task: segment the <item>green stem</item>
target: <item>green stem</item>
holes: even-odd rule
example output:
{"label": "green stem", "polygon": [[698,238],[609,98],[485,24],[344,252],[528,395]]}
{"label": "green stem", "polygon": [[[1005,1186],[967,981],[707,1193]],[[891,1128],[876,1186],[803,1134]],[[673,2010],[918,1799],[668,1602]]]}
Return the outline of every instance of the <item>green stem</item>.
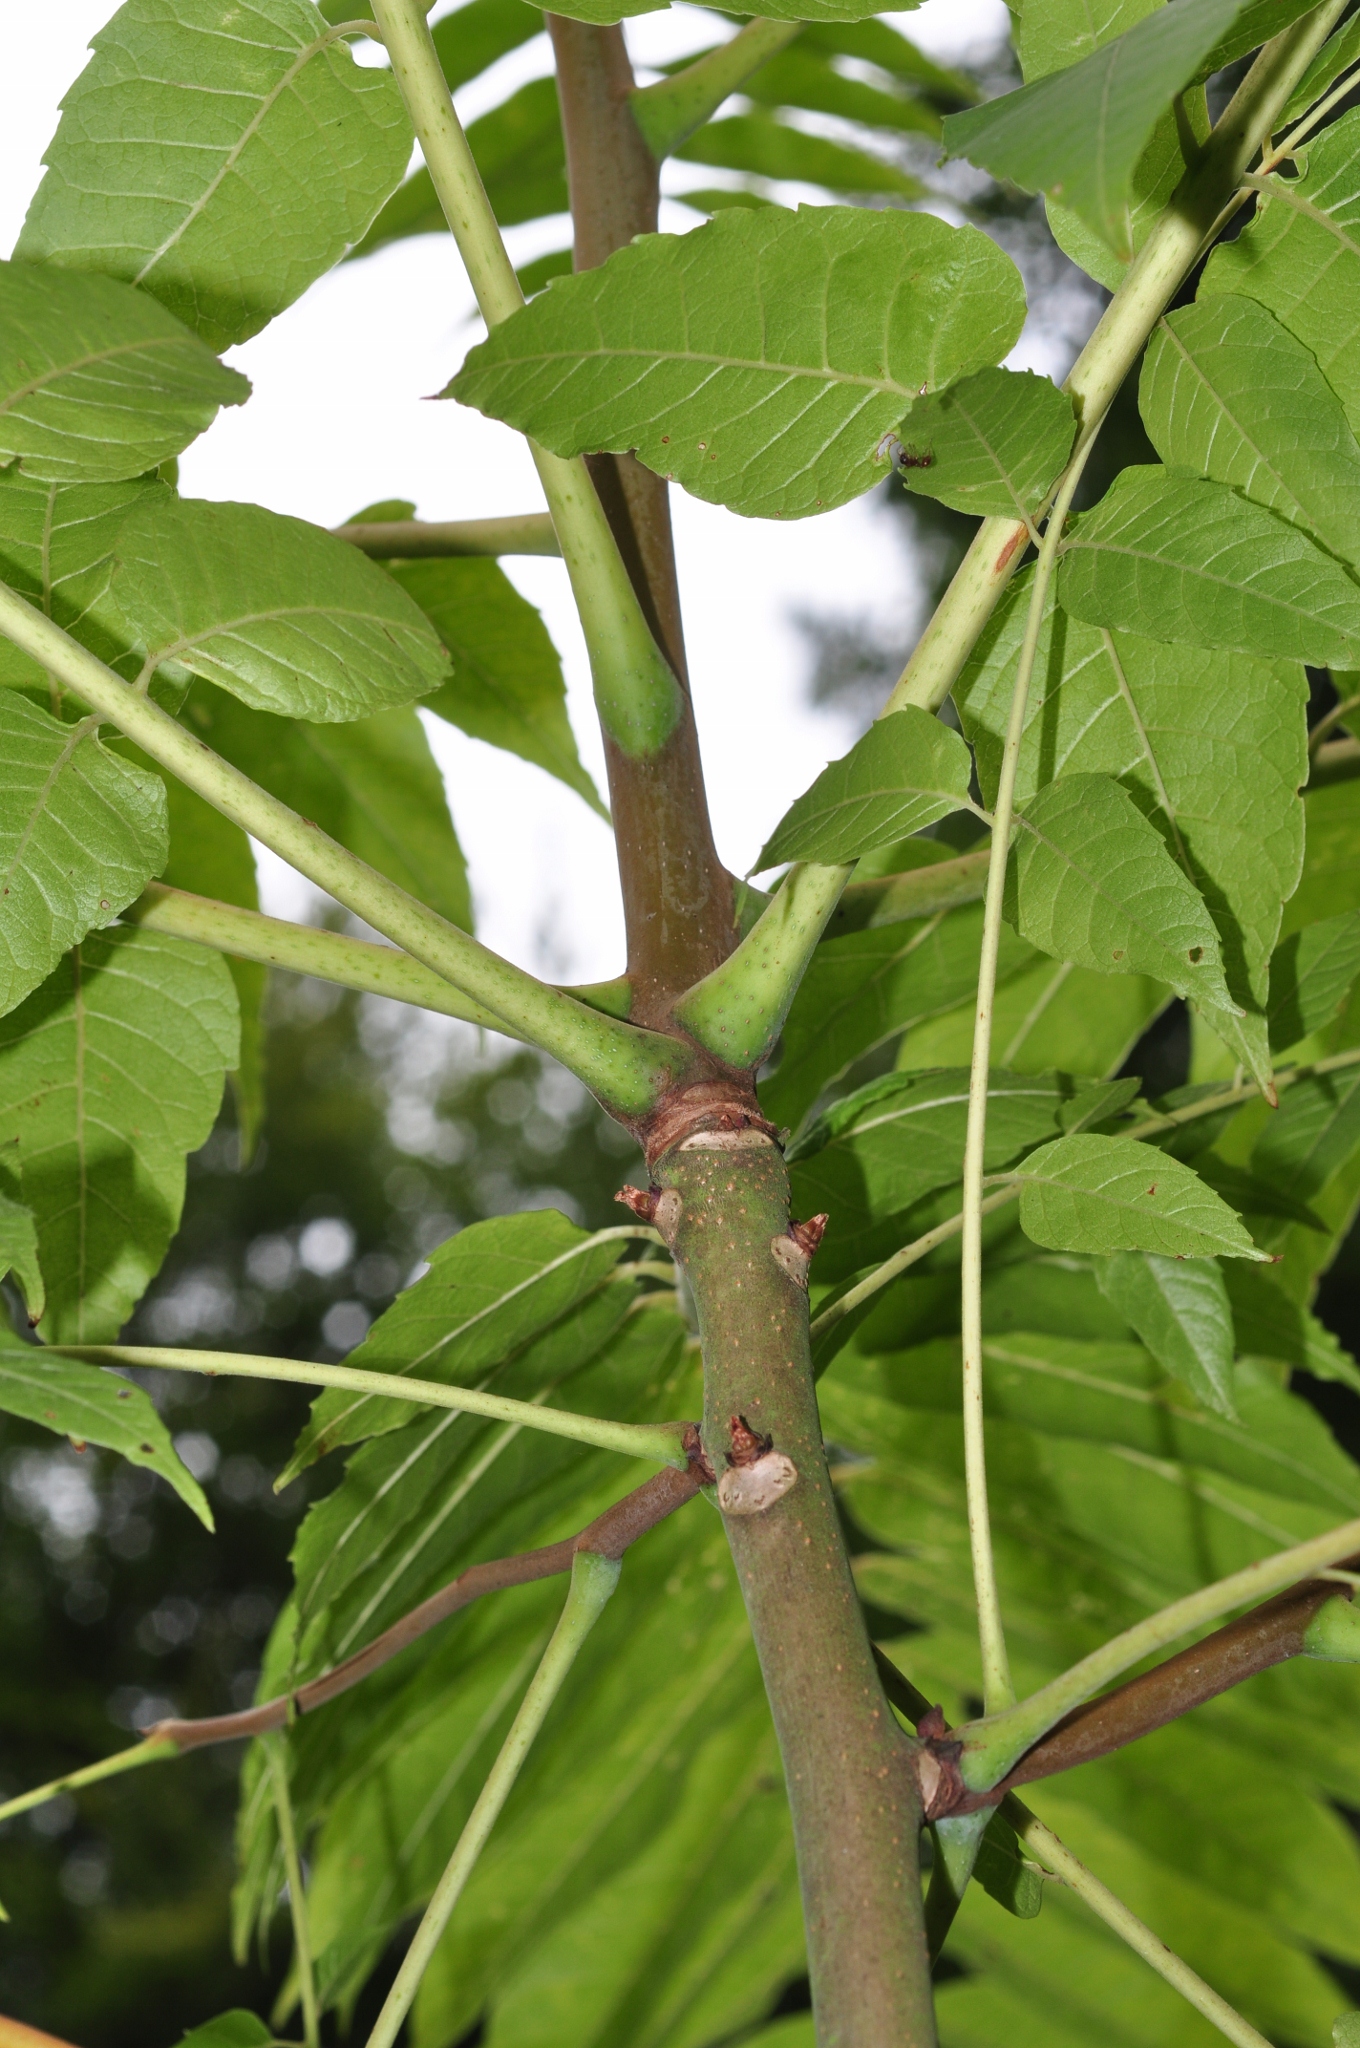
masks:
{"label": "green stem", "polygon": [[[683,715],[681,687],[650,631],[583,459],[562,459],[529,442],[569,574],[588,649],[597,706],[607,735],[629,755],[646,756],[658,752]],[[375,0],[374,11],[436,192],[488,327],[498,325],[523,306],[523,296],[448,90],[420,0]]]}
{"label": "green stem", "polygon": [[1270,2043],[1161,1941],[1129,1908],[1065,1847],[1057,1835],[1014,1795],[1008,1795],[1000,1810],[1032,1853],[1082,1900],[1170,1986],[1238,2048],[1272,2048]]}
{"label": "green stem", "polygon": [[818,2039],[823,2048],[933,2048],[935,2037],[917,1857],[921,1813],[914,1766],[917,1745],[895,1722],[878,1679],[843,1541],[826,1464],[811,1368],[805,1296],[788,1224],[788,1171],[775,1144],[749,1130],[695,1132],[657,1162],[653,1174],[672,1208],[667,1228],[697,1311],[704,1361],[703,1447],[719,1478],[718,1499],[759,1656],[783,1760],[797,1850]]}
{"label": "green stem", "polygon": [[401,950],[314,927],[299,925],[152,882],[123,916],[143,928],[181,937],[229,955],[397,1000],[518,1038],[522,1037],[491,1011],[459,994],[449,981]]}
{"label": "green stem", "polygon": [[951,1731],[964,1745],[959,1768],[969,1791],[988,1791],[1005,1777],[1021,1756],[1064,1716],[1144,1658],[1241,1606],[1252,1605],[1326,1567],[1333,1566],[1360,1548],[1360,1517],[1247,1567],[1184,1598],[1126,1630],[1016,1706]]}
{"label": "green stem", "polygon": [[961,1294],[963,1432],[968,1517],[986,1710],[994,1713],[1014,1702],[996,1575],[987,1496],[982,1343],[983,1186],[992,1029],[1006,874],[1013,822],[1016,780],[1027,715],[1029,691],[1048,592],[1069,507],[1100,423],[1095,419],[1063,478],[1040,548],[1014,687],[998,782],[990,846],[975,1014],[963,1172]]}
{"label": "green stem", "polygon": [[570,1589],[560,1619],[509,1732],[422,1919],[368,2041],[367,2048],[392,2048],[433,1954],[536,1737],[583,1644],[616,1587],[621,1568],[619,1562],[582,1549],[574,1558]]}
{"label": "green stem", "polygon": [[794,865],[750,932],[721,965],[691,988],[675,1006],[675,1017],[703,1047],[736,1069],[755,1069],[772,1050],[810,958],[835,908],[852,866]]}
{"label": "green stem", "polygon": [[[1262,49],[1194,166],[1188,172],[1136,256],[1063,387],[1075,399],[1080,423],[1076,454],[1108,410],[1161,315],[1220,222],[1257,148],[1268,143],[1275,120],[1348,0],[1325,0],[1325,4],[1298,20]],[[1030,531],[1023,522],[996,516],[984,519],[965,558],[885,706],[884,716],[910,703],[935,711],[945,699],[1024,554]]]}
{"label": "green stem", "polygon": [[985,847],[950,860],[897,874],[847,884],[827,925],[825,936],[831,938],[906,921],[926,918],[984,897],[990,850]]}
{"label": "green stem", "polygon": [[319,2048],[320,2036],[318,2001],[312,1953],[308,1911],[288,1779],[286,1756],[281,1735],[266,1736],[264,1745],[289,1893],[290,1914],[293,1926],[295,1963],[303,2015],[305,2048]]}
{"label": "green stem", "polygon": [[[840,1320],[942,1244],[959,1235],[963,1229],[964,1215],[959,1212],[901,1249],[818,1315],[811,1324],[811,1334],[814,1340],[821,1338]],[[1005,1188],[983,1200],[979,1213],[985,1217],[1019,1196],[1019,1185]]]}
{"label": "green stem", "polygon": [[480,945],[244,776],[153,702],[130,686],[14,591],[0,583],[0,631],[169,772],[372,925],[501,1020],[504,1025],[561,1061],[609,1106],[629,1116],[645,1113],[686,1062],[683,1047],[583,1007]]}
{"label": "green stem", "polygon": [[[243,1354],[156,1346],[46,1346],[48,1354],[82,1359],[98,1365],[147,1367],[217,1376],[251,1378],[325,1387],[483,1416],[618,1453],[684,1469],[687,1463],[681,1440],[688,1424],[625,1424],[548,1408],[472,1389],[336,1365]],[[619,1236],[639,1236],[639,1231],[624,1225]]]}
{"label": "green stem", "polygon": [[78,1790],[149,1763],[172,1759],[180,1753],[172,1740],[150,1740],[139,1743],[99,1761],[66,1774],[0,1804],[0,1823],[26,1812],[65,1792]]}
{"label": "green stem", "polygon": [[745,81],[800,34],[804,23],[757,19],[747,23],[737,35],[671,76],[634,92],[630,103],[636,123],[653,156],[659,161],[670,155],[695,133]]}
{"label": "green stem", "polygon": [[414,520],[352,522],[332,529],[333,534],[377,560],[401,559],[524,556],[560,556],[561,550],[551,517],[544,512],[472,520],[433,522]]}

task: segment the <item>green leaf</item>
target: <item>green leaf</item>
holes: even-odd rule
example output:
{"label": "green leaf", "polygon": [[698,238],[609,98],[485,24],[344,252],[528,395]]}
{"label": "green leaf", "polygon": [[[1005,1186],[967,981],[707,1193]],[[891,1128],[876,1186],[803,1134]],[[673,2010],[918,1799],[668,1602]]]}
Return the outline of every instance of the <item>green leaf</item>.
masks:
{"label": "green leaf", "polygon": [[1068,459],[1075,430],[1071,401],[1045,377],[990,367],[961,380],[942,393],[918,400],[900,430],[902,453],[893,457],[905,487],[968,514],[1027,518],[1038,510]]}
{"label": "green leaf", "polygon": [[1360,663],[1360,587],[1297,528],[1221,484],[1175,477],[1155,466],[1124,469],[1100,504],[1078,522],[1063,551],[1058,594],[1066,610],[1094,625],[1136,631],[1173,643],[1348,667]]}
{"label": "green leaf", "polygon": [[1322,1379],[1340,1381],[1360,1393],[1360,1367],[1316,1316],[1288,1296],[1270,1277],[1275,1269],[1235,1263],[1223,1271],[1234,1319],[1238,1353],[1273,1359]]}
{"label": "green leaf", "polygon": [[[1120,245],[1137,254],[1186,173],[1181,137],[1174,111],[1168,111],[1158,122],[1133,171],[1125,207],[1125,225]],[[1117,290],[1126,275],[1129,261],[1112,250],[1078,213],[1049,197],[1044,202],[1049,228],[1061,248],[1071,259],[1110,291]],[[1201,145],[1207,140],[1211,125],[1203,86],[1191,87],[1182,97],[1191,131]]]}
{"label": "green leaf", "polygon": [[[976,986],[981,925],[981,906],[970,905],[935,917],[824,941],[816,948],[785,1025],[779,1067],[759,1090],[766,1114],[781,1123],[795,1123],[830,1083],[857,1058],[922,1020],[950,1012],[971,999]],[[998,975],[1001,984],[1035,956],[1007,927],[1001,934]]]}
{"label": "green leaf", "polygon": [[635,449],[645,464],[697,494],[752,516],[799,517],[845,502],[884,474],[880,445],[917,397],[1006,354],[1023,319],[1023,292],[1011,261],[973,228],[952,229],[926,214],[825,208],[728,210],[690,235],[642,237],[597,268],[557,282],[473,350],[448,393],[533,435],[557,453]]}
{"label": "green leaf", "polygon": [[[470,0],[432,25],[432,38],[449,88],[452,93],[488,69],[491,65],[542,31],[533,13],[523,12],[523,0]],[[351,0],[340,0],[341,7],[348,7]],[[336,20],[351,18],[343,13],[336,15]]]}
{"label": "green leaf", "polygon": [[1360,19],[1352,15],[1327,41],[1309,66],[1284,111],[1277,119],[1278,128],[1285,131],[1307,113],[1349,66],[1360,60]]}
{"label": "green leaf", "polygon": [[[564,150],[555,80],[549,77],[532,80],[495,108],[467,126],[467,138],[498,222],[505,227],[546,215],[565,213],[569,206]],[[447,224],[427,169],[422,166],[392,195],[350,255],[364,256],[391,240],[429,232],[447,233]],[[532,13],[530,33],[540,32]]]}
{"label": "green leaf", "polygon": [[979,97],[975,82],[963,72],[941,66],[881,17],[853,23],[806,23],[795,46],[799,51],[812,50],[859,60],[926,94],[936,104],[946,108],[971,104]]}
{"label": "green leaf", "polygon": [[1332,2032],[1333,2048],[1360,2048],[1360,2012],[1353,2012],[1340,2015],[1334,2023]]}
{"label": "green leaf", "polygon": [[1104,1254],[1120,1251],[1151,1251],[1173,1258],[1225,1256],[1265,1260],[1229,1207],[1187,1166],[1132,1139],[1082,1134],[1065,1137],[1029,1155],[1010,1177],[1021,1184],[1020,1221],[1030,1239],[1051,1249]]}
{"label": "green leaf", "polygon": [[242,2009],[237,2009],[221,2015],[185,2034],[178,2048],[273,2048],[275,2036],[256,2015]]}
{"label": "green leaf", "polygon": [[1281,1106],[1268,1120],[1251,1153],[1251,1171],[1288,1195],[1306,1201],[1322,1191],[1360,1147],[1360,1071],[1360,1067],[1307,1077],[1295,1083],[1281,1098]]}
{"label": "green leaf", "polygon": [[772,179],[820,185],[837,194],[891,195],[906,199],[925,197],[929,188],[891,163],[864,150],[850,148],[782,122],[763,112],[730,116],[707,124],[674,152],[676,158]]}
{"label": "green leaf", "polygon": [[1232,1313],[1222,1272],[1215,1261],[1168,1257],[1144,1251],[1124,1251],[1100,1262],[1094,1271],[1101,1290],[1167,1372],[1187,1385],[1206,1405],[1222,1415],[1235,1416],[1233,1393],[1234,1331]]}
{"label": "green leaf", "polygon": [[202,1490],[176,1454],[168,1432],[146,1392],[118,1374],[77,1361],[55,1358],[38,1346],[10,1344],[0,1347],[0,1409],[70,1437],[80,1450],[90,1443],[115,1450],[134,1464],[148,1468],[166,1480],[210,1531],[214,1527],[211,1511]]}
{"label": "green leaf", "polygon": [[559,656],[537,609],[519,593],[496,561],[469,558],[393,563],[391,573],[427,617],[453,660],[453,676],[424,706],[476,738],[514,753],[563,781],[602,816],[608,816],[589,775],[582,766],[566,709],[565,685]]}
{"label": "green leaf", "polygon": [[752,868],[753,874],[788,861],[808,860],[834,864],[850,861],[934,822],[967,805],[972,765],[968,749],[957,733],[920,708],[912,706],[877,721],[844,758],[831,764],[787,811]]}
{"label": "green leaf", "polygon": [[1044,4],[1020,12],[1013,31],[1016,52],[1025,82],[1031,82],[1076,65],[1162,6],[1162,0],[1091,0],[1044,0]]}
{"label": "green leaf", "polygon": [[1308,827],[1303,876],[1296,892],[1286,906],[1283,923],[1286,934],[1350,909],[1360,908],[1360,785],[1342,783],[1310,791],[1306,804]]}
{"label": "green leaf", "polygon": [[[1231,654],[1181,651],[1133,633],[1100,631],[1068,616],[1050,601],[1040,632],[1017,774],[1017,798],[1022,808],[1048,779],[1084,771],[1114,775],[1162,836],[1168,852],[1203,897],[1217,928],[1229,993],[1247,1015],[1240,1020],[1220,1008],[1209,1019],[1238,1056],[1258,1071],[1267,1057],[1264,1025],[1270,954],[1280,928],[1282,907],[1297,887],[1303,850],[1303,807],[1297,791],[1306,774],[1305,679],[1298,668]],[[965,731],[974,747],[983,797],[993,799],[1032,585],[1028,571],[1003,598],[955,692]],[[1106,1071],[1106,1061],[1082,1062],[1055,1050],[1050,1057],[1072,1071]]]}
{"label": "green leaf", "polygon": [[1360,972],[1360,911],[1353,910],[1302,928],[1283,941],[1271,958],[1268,1017],[1272,1047],[1281,1051],[1320,1030],[1332,1021]]}
{"label": "green leaf", "polygon": [[112,594],[144,648],[149,669],[167,663],[216,683],[254,708],[327,723],[355,719],[386,705],[405,704],[435,688],[446,676],[446,659],[426,619],[383,571],[357,550],[304,522],[251,506],[167,498],[151,498],[130,514],[120,531]]}
{"label": "green leaf", "polygon": [[448,810],[444,787],[417,712],[411,706],[392,709],[339,726],[276,717],[238,705],[224,693],[199,687],[189,699],[184,719],[218,752],[258,783],[305,815],[337,841],[464,930],[472,929],[472,911],[465,864]]}
{"label": "green leaf", "polygon": [[[623,1240],[583,1232],[554,1210],[540,1210],[470,1225],[434,1251],[429,1270],[380,1317],[348,1361],[358,1369],[439,1379],[451,1384],[480,1384],[487,1372],[511,1359],[605,1284],[623,1252]],[[326,1390],[317,1398],[284,1480],[336,1447],[400,1428],[412,1419],[410,1402]]]}
{"label": "green leaf", "polygon": [[[895,1249],[905,1238],[900,1218],[927,1195],[961,1180],[970,1076],[965,1068],[937,1072],[888,1075],[838,1101],[801,1136],[789,1152],[795,1214],[829,1213],[830,1223],[818,1256],[817,1277],[835,1278]],[[993,1067],[990,1074],[985,1159],[989,1172],[1008,1166],[1028,1150],[1053,1138],[1062,1129],[1061,1108],[1072,1086],[1053,1074],[1021,1078]]]}
{"label": "green leaf", "polygon": [[[254,857],[247,834],[172,776],[166,783],[170,830],[170,855],[160,877],[166,885],[222,902],[257,911],[259,903]],[[230,1077],[236,1098],[240,1162],[244,1166],[253,1158],[265,1110],[265,1032],[263,1010],[269,971],[258,962],[226,957],[237,995],[240,1018],[240,1062]]]}
{"label": "green leaf", "polygon": [[1007,875],[1005,913],[1023,937],[1051,955],[1098,972],[1147,974],[1217,1010],[1230,1006],[1217,930],[1197,889],[1170,857],[1161,837],[1120,783],[1105,775],[1077,773],[1046,785],[1025,805]]}
{"label": "green leaf", "polygon": [[[1015,1072],[1032,1073],[1054,1066],[1063,1072],[1092,1075],[1118,1071],[1151,1021],[1172,997],[1166,986],[1146,976],[1101,976],[1031,951],[1027,957],[1007,930],[1021,963],[997,988],[993,1006],[993,1056],[999,1064]],[[961,1064],[970,1059],[976,1006],[971,991],[966,1002],[907,1029],[899,1046],[895,1063],[900,1070],[916,1070],[942,1064]]]}
{"label": "green leaf", "polygon": [[1350,111],[1311,142],[1297,179],[1271,179],[1271,192],[1258,198],[1258,212],[1236,239],[1215,249],[1201,281],[1200,296],[1224,292],[1241,293],[1263,303],[1312,355],[1344,406],[1353,431],[1360,435],[1360,196],[1360,112]]}
{"label": "green leaf", "polygon": [[101,745],[95,718],[65,725],[15,690],[0,690],[0,1014],[11,1010],[46,978],[66,951],[92,929],[112,923],[165,863],[168,847],[165,787],[157,775],[134,768]]}
{"label": "green leaf", "polygon": [[986,106],[948,117],[945,126],[946,149],[1029,191],[1042,191],[1071,208],[1121,257],[1132,255],[1126,207],[1135,168],[1174,95],[1194,77],[1203,59],[1240,10],[1241,0],[1202,0],[1193,8],[1162,7],[1070,68],[1036,81]]}
{"label": "green leaf", "polygon": [[112,1341],[159,1266],[180,1219],[187,1154],[206,1141],[218,1111],[225,1074],[238,1060],[236,998],[225,962],[207,949],[137,929],[120,928],[86,938],[39,990],[0,1023],[0,1144],[5,1159],[18,1167],[22,1200],[35,1214],[47,1304],[41,1329],[50,1342]]}
{"label": "green leaf", "polygon": [[44,1291],[38,1256],[36,1225],[32,1211],[0,1194],[0,1278],[11,1275],[21,1290],[31,1324],[36,1324],[41,1317],[44,1306]]}
{"label": "green leaf", "polygon": [[63,115],[14,254],[21,260],[103,273],[143,287],[214,349],[247,339],[292,302],[360,237],[407,168],[411,130],[390,70],[362,68],[304,0],[252,0],[246,13],[232,0],[128,0],[92,41],[93,58],[62,100]]}
{"label": "green leaf", "polygon": [[795,44],[776,54],[742,85],[744,96],[758,105],[814,111],[892,133],[923,133],[938,137],[941,120],[926,96],[891,91],[842,74],[830,62],[831,50],[811,44],[805,31]]}
{"label": "green leaf", "polygon": [[1233,63],[1273,38],[1309,9],[1310,0],[1244,0],[1231,27],[1201,62],[1201,76],[1207,77]]}
{"label": "green leaf", "polygon": [[989,1822],[979,1848],[973,1876],[984,1891],[1018,1919],[1027,1920],[1037,1917],[1043,1902],[1044,1881],[1037,1866],[1026,1858],[1018,1836],[1008,1822],[997,1812]]}
{"label": "green leaf", "polygon": [[[142,477],[116,484],[64,486],[32,482],[14,469],[0,475],[0,576],[130,682],[137,678],[142,658],[132,648],[127,625],[109,593],[119,531],[130,512],[144,504],[170,500],[171,492],[159,482]],[[66,697],[55,679],[6,639],[0,638],[0,684],[19,686],[54,713],[83,714],[83,707]],[[153,684],[153,695],[164,697],[159,683]]]}
{"label": "green leaf", "polygon": [[0,263],[0,461],[15,462],[31,479],[58,482],[113,482],[141,475],[179,452],[210,425],[220,406],[242,404],[251,392],[247,378],[219,363],[208,348],[152,299],[110,279],[21,264]]}
{"label": "green leaf", "polygon": [[1141,414],[1155,448],[1170,469],[1228,484],[1302,528],[1345,561],[1360,555],[1360,451],[1341,405],[1310,354],[1266,308],[1252,299],[1222,292],[1167,316],[1155,331],[1144,360],[1139,392]]}

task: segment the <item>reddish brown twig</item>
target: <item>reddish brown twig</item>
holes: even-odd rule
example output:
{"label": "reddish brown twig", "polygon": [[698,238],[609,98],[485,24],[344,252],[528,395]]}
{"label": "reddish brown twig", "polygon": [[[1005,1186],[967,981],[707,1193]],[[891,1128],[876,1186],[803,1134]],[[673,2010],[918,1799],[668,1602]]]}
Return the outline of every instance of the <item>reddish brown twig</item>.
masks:
{"label": "reddish brown twig", "polygon": [[237,1713],[198,1719],[166,1719],[145,1730],[144,1741],[172,1741],[180,1752],[207,1745],[261,1735],[289,1724],[293,1717],[318,1708],[355,1685],[445,1619],[487,1593],[569,1572],[576,1552],[585,1550],[616,1560],[634,1542],[694,1496],[713,1477],[697,1453],[698,1433],[694,1428],[685,1442],[692,1459],[686,1472],[667,1466],[573,1537],[527,1553],[472,1566],[351,1657],[289,1693]]}
{"label": "reddish brown twig", "polygon": [[1287,1590],[1142,1675],[1072,1711],[1032,1747],[1000,1784],[985,1792],[968,1792],[951,1766],[960,1746],[951,1741],[943,1717],[875,1645],[875,1656],[888,1698],[916,1724],[923,1738],[939,1749],[943,1776],[957,1788],[947,1804],[936,1803],[932,1817],[966,1814],[999,1804],[1009,1791],[1103,1757],[1157,1730],[1250,1677],[1303,1653],[1306,1630],[1321,1606],[1330,1599],[1347,1596],[1347,1588],[1337,1581],[1311,1580]]}

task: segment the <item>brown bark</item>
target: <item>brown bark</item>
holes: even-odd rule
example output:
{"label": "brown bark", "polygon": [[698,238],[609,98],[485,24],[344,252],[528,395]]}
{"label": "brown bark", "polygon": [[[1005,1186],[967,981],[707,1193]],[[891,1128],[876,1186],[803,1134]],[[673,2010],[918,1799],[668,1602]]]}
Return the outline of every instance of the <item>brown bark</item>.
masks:
{"label": "brown bark", "polygon": [[[731,878],[720,862],[713,842],[688,683],[667,485],[629,454],[589,456],[586,460],[648,623],[682,685],[685,711],[665,745],[651,757],[629,757],[606,737],[606,755],[627,933],[633,1022],[663,1023],[676,997],[725,959],[735,940]],[[621,27],[599,27],[550,14],[546,16],[555,52],[575,237],[574,268],[587,270],[657,225],[659,168],[643,141],[629,106],[634,79]]]}

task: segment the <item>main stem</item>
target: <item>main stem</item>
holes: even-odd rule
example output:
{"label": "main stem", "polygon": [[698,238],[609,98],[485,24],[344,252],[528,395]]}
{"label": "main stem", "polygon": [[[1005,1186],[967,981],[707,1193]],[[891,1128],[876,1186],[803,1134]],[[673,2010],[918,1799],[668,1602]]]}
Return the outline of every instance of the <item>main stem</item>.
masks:
{"label": "main stem", "polygon": [[[630,454],[587,456],[587,465],[644,616],[681,685],[682,701],[675,725],[660,749],[644,754],[621,748],[605,729],[605,750],[626,926],[633,1020],[665,1021],[678,995],[725,959],[734,941],[732,883],[713,842],[688,680],[667,484]],[[639,235],[657,231],[660,165],[645,144],[631,110],[635,79],[620,26],[601,27],[549,13],[547,20],[554,48],[574,232],[574,269],[596,267]]]}
{"label": "main stem", "polygon": [[933,2048],[935,2033],[924,1935],[918,1852],[921,1812],[913,1766],[915,1744],[895,1720],[881,1689],[840,1531],[824,1455],[811,1366],[806,1300],[789,1223],[787,1171],[777,1146],[756,1131],[699,1131],[657,1161],[653,1171],[671,1209],[666,1226],[697,1307],[705,1366],[704,1449],[719,1479],[719,1500],[752,1627],[781,1749],[798,1853],[819,2048]]}

